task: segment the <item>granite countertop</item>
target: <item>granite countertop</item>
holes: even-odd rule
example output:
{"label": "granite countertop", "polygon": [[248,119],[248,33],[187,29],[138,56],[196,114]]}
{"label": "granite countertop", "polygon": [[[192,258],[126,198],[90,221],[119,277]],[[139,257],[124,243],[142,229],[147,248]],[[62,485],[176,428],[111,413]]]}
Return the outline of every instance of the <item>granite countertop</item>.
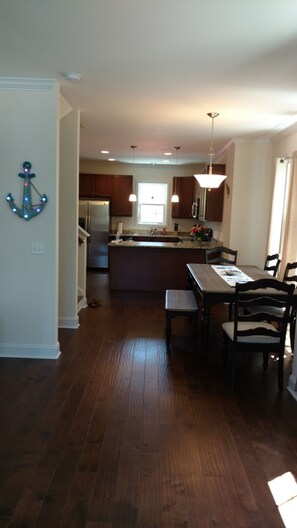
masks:
{"label": "granite countertop", "polygon": [[124,240],[114,240],[109,243],[108,246],[115,247],[134,247],[147,248],[145,247],[154,248],[179,249],[185,250],[188,249],[196,249],[198,250],[203,249],[207,249],[215,247],[221,245],[221,242],[215,239],[210,242],[202,242],[202,245],[198,246],[197,243],[186,237],[184,237],[188,239],[183,239],[183,237],[179,237],[181,241],[177,242],[171,242],[149,241],[144,241]]}

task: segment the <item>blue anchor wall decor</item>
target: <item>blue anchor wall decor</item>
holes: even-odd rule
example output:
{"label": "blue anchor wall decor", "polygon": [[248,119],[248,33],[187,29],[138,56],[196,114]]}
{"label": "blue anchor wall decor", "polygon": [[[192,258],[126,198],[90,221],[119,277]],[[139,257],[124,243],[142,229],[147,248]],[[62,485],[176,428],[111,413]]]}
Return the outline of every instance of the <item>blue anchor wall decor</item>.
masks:
{"label": "blue anchor wall decor", "polygon": [[[30,174],[30,170],[32,166],[29,161],[24,161],[23,166],[24,172],[17,175],[24,179],[23,190],[23,202],[22,207],[17,207],[14,201],[14,199],[11,193],[7,195],[6,199],[12,211],[20,217],[27,221],[41,213],[45,207],[46,203],[48,202],[48,198],[45,194],[41,195],[36,188],[32,182],[31,179],[35,177],[35,174]],[[36,205],[32,204],[31,191],[31,185],[40,197],[40,203]]]}

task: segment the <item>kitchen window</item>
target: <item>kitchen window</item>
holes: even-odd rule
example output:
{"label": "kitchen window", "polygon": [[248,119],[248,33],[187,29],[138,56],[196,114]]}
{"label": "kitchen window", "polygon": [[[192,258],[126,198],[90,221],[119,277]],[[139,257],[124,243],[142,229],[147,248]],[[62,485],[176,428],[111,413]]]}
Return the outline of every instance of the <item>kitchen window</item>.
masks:
{"label": "kitchen window", "polygon": [[167,212],[167,205],[168,185],[163,183],[138,183],[138,224],[152,225],[165,225],[165,223]]}

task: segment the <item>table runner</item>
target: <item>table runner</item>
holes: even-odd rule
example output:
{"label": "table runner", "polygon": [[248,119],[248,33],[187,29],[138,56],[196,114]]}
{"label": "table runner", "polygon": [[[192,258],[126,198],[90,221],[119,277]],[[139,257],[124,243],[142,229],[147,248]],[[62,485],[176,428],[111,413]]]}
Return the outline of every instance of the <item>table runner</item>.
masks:
{"label": "table runner", "polygon": [[229,266],[221,265],[210,265],[214,270],[229,286],[234,287],[236,283],[244,283],[255,280],[250,277],[241,271],[240,269],[233,265]]}

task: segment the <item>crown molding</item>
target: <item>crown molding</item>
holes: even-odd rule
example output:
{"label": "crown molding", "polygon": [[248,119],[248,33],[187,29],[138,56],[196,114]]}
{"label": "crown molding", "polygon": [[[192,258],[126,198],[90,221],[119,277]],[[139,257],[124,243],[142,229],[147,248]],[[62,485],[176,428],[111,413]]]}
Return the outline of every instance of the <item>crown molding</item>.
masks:
{"label": "crown molding", "polygon": [[282,140],[283,140],[297,132],[297,122],[293,123],[293,124],[274,135],[271,139],[271,141],[273,144],[277,143]]}
{"label": "crown molding", "polygon": [[5,77],[4,77],[0,77],[0,90],[48,90],[53,88],[57,85],[57,81],[54,79],[30,78]]}

